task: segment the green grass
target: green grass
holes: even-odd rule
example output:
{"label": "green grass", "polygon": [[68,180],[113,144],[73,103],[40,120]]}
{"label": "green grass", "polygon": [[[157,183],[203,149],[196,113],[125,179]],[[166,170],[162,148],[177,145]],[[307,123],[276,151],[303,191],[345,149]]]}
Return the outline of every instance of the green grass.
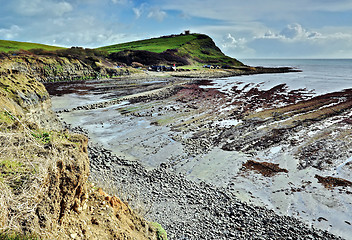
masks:
{"label": "green grass", "polygon": [[152,224],[155,228],[157,231],[157,239],[160,240],[167,240],[167,234],[166,232],[159,223],[153,222]]}
{"label": "green grass", "polygon": [[119,44],[97,48],[100,50],[104,50],[110,53],[117,52],[125,50],[145,50],[153,52],[160,53],[168,49],[175,49],[179,48],[184,44],[188,42],[197,38],[197,34],[193,34],[191,35],[179,35],[174,37],[164,38],[156,38],[131,42]]}
{"label": "green grass", "polygon": [[32,133],[32,134],[38,141],[43,143],[44,144],[48,144],[50,141],[51,140],[50,135],[48,132],[43,132],[41,133]]}
{"label": "green grass", "polygon": [[30,179],[30,175],[34,173],[34,171],[30,169],[25,165],[21,162],[17,160],[5,159],[1,160],[0,161],[0,182],[6,182],[9,187],[15,192],[19,191],[25,182],[29,180]]}
{"label": "green grass", "polygon": [[26,169],[21,162],[15,160],[11,160],[5,159],[7,160],[0,160],[0,177],[4,178],[7,176],[11,175],[15,175],[18,173],[26,172]]}
{"label": "green grass", "polygon": [[[221,51],[215,44],[211,38],[203,34],[190,34],[188,35],[175,35],[171,37],[162,37],[136,41],[106,46],[95,49],[96,50],[101,50],[102,52],[111,53],[119,52],[125,50],[143,50],[158,53],[164,52],[169,49],[176,49],[175,54],[187,60],[192,66],[201,66],[206,64],[239,66],[244,65],[235,59],[224,55]],[[63,49],[59,47],[40,44],[31,43],[0,40],[0,52],[4,52],[17,51],[21,49],[25,50],[42,49],[46,51],[53,51]],[[71,49],[70,52],[79,51],[84,51],[79,49]]]}
{"label": "green grass", "polygon": [[202,34],[192,34],[188,35],[177,35],[173,37],[163,37],[150,39],[131,42],[119,44],[98,48],[98,50],[103,50],[112,53],[121,51],[126,50],[144,50],[152,52],[159,53],[166,51],[168,49],[177,49],[176,55],[188,59],[193,66],[203,66],[204,64],[223,65],[239,66],[243,65],[242,63],[233,58],[227,56],[222,53],[220,49],[216,46],[212,39],[206,35]]}
{"label": "green grass", "polygon": [[220,65],[224,64],[233,65],[243,65],[242,63],[235,59],[227,56],[217,47],[211,38],[205,35],[200,35],[196,40],[184,45],[179,49],[177,54],[180,56],[189,54],[197,62],[205,63],[209,63],[215,65],[219,64]]}
{"label": "green grass", "polygon": [[0,112],[0,124],[5,124],[5,126],[11,125],[14,121],[15,120],[13,116],[12,116],[7,112]]}
{"label": "green grass", "polygon": [[40,239],[34,236],[29,235],[29,236],[18,233],[0,233],[0,240],[35,240]]}
{"label": "green grass", "polygon": [[23,50],[37,49],[41,49],[49,51],[53,51],[61,49],[65,49],[61,47],[47,45],[34,43],[25,42],[21,42],[4,40],[0,40],[0,52],[6,52],[17,51],[22,49]]}

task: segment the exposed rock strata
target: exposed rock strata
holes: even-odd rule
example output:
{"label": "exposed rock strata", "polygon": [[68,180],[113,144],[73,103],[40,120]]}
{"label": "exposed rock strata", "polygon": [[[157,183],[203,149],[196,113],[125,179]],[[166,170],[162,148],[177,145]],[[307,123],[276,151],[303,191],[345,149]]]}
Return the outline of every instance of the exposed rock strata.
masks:
{"label": "exposed rock strata", "polygon": [[38,56],[34,54],[20,53],[15,56],[10,56],[3,53],[1,57],[1,63],[10,65],[9,72],[1,73],[5,76],[14,73],[29,74],[36,80],[40,82],[72,81],[73,80],[95,79],[101,77],[112,77],[128,75],[131,73],[126,69],[120,69],[114,68],[114,65],[101,59],[96,59],[97,62],[92,61],[92,64],[88,64],[79,59],[73,57],[45,56]]}

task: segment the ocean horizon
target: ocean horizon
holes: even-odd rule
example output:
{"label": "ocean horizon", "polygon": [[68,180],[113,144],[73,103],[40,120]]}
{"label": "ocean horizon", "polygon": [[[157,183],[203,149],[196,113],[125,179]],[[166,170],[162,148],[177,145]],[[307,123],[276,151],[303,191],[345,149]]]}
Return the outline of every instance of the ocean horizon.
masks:
{"label": "ocean horizon", "polygon": [[239,59],[245,64],[251,66],[276,67],[291,67],[302,72],[294,72],[282,74],[265,74],[234,77],[237,80],[256,83],[264,83],[263,86],[270,87],[284,83],[291,89],[305,88],[317,95],[325,94],[331,92],[352,88],[352,76],[351,72],[352,66],[352,59],[262,59]]}

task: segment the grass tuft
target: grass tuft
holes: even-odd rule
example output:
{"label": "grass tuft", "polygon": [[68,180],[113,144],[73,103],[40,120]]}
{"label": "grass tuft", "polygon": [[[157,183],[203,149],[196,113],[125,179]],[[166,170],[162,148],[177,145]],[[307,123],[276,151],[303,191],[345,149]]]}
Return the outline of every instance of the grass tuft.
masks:
{"label": "grass tuft", "polygon": [[36,139],[44,144],[48,144],[49,143],[51,139],[49,133],[47,132],[43,132],[41,133],[32,133],[32,136],[36,138]]}
{"label": "grass tuft", "polygon": [[6,233],[0,233],[0,240],[37,240],[40,239],[36,237],[31,235],[24,235],[20,233],[8,233],[4,232]]}
{"label": "grass tuft", "polygon": [[152,224],[153,228],[154,226],[157,232],[157,236],[158,240],[167,240],[167,234],[166,232],[159,223],[153,222]]}

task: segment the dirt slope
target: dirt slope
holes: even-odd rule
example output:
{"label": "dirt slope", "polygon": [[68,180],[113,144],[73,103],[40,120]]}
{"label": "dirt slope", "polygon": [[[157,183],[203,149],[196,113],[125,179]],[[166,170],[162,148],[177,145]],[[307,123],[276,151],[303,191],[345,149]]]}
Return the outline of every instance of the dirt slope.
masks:
{"label": "dirt slope", "polygon": [[[157,239],[160,234],[154,224],[149,223],[134,213],[127,203],[122,202],[116,197],[109,196],[101,190],[97,190],[88,182],[89,170],[89,161],[87,151],[88,140],[84,135],[73,134],[62,128],[51,110],[50,98],[43,85],[37,80],[47,77],[40,69],[45,69],[53,65],[59,65],[68,68],[76,65],[75,71],[80,71],[79,65],[73,63],[66,59],[35,58],[19,56],[13,56],[0,59],[0,203],[0,233],[22,233],[28,235],[33,235],[41,239]],[[50,60],[50,64],[44,63]]]}

